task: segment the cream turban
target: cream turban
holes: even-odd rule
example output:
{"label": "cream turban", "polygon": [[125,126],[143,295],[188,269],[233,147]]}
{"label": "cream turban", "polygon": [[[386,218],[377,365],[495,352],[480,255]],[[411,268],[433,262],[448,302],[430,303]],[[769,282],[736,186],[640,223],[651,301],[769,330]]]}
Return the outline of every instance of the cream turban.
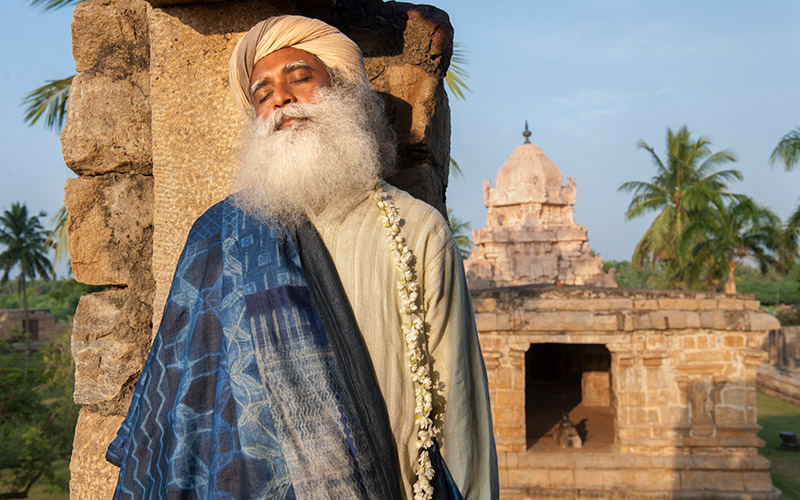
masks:
{"label": "cream turban", "polygon": [[315,55],[329,68],[337,70],[352,81],[367,80],[361,51],[355,43],[335,28],[319,20],[300,16],[286,15],[268,18],[252,27],[237,44],[231,56],[229,66],[229,81],[235,102],[246,112],[250,107],[250,82],[253,69],[258,61],[271,53],[283,48],[292,47],[306,51]]}

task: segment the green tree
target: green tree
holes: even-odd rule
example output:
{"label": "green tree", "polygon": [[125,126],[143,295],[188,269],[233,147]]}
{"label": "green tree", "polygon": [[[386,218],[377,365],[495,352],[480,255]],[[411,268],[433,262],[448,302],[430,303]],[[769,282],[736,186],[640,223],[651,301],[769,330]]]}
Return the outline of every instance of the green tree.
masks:
{"label": "green tree", "polygon": [[[23,98],[21,104],[25,108],[23,122],[31,126],[43,120],[45,128],[58,131],[62,129],[66,118],[68,97],[74,74],[64,78],[46,81],[44,85],[32,91]],[[47,243],[55,249],[56,255],[55,260],[56,266],[67,253],[66,211],[63,206],[50,222],[53,226],[54,237]],[[29,0],[29,4],[34,7],[40,7],[45,11],[52,10],[80,3],[86,0]]]}
{"label": "green tree", "polygon": [[448,220],[450,229],[453,236],[462,259],[468,258],[472,250],[473,244],[468,234],[470,227],[470,223],[455,216],[448,207],[447,212]]}
{"label": "green tree", "polygon": [[48,232],[44,230],[38,218],[46,215],[42,212],[37,216],[28,216],[27,208],[24,204],[13,203],[10,210],[5,210],[0,217],[0,244],[6,247],[0,255],[0,268],[3,272],[0,282],[7,281],[12,270],[18,267],[18,291],[22,298],[25,311],[24,315],[25,333],[29,333],[28,308],[26,284],[26,278],[34,278],[38,275],[47,279],[54,277],[53,268],[47,256],[47,240]]}
{"label": "green tree", "polygon": [[783,163],[787,171],[790,171],[800,163],[800,126],[785,135],[779,142],[773,151],[770,157],[770,163],[774,165],[776,163]]}
{"label": "green tree", "polygon": [[[787,172],[790,171],[800,164],[800,127],[797,128],[787,133],[779,142],[773,151],[770,157],[770,164],[783,163]],[[800,235],[800,204],[795,212],[788,219],[783,237],[788,248],[795,250],[794,258],[796,259],[797,240]]]}
{"label": "green tree", "polygon": [[73,435],[79,410],[72,400],[74,385],[74,366],[70,355],[69,334],[63,334],[49,342],[31,357],[14,353],[0,355],[0,498],[27,498],[31,488],[36,482],[42,480],[66,490],[69,476],[57,475],[58,460],[68,460],[71,452]]}
{"label": "green tree", "polygon": [[757,262],[763,274],[778,263],[774,255],[778,245],[781,221],[775,214],[766,208],[757,204],[747,196],[739,195],[727,202],[721,197],[714,198],[707,209],[691,219],[681,238],[681,251],[687,264],[687,277],[690,282],[714,289],[724,280],[724,293],[736,293],[735,270],[743,260],[750,258]]}
{"label": "green tree", "polygon": [[656,168],[656,173],[649,182],[629,181],[622,184],[617,190],[632,193],[633,197],[625,214],[627,220],[641,216],[649,212],[659,212],[635,248],[632,260],[637,269],[649,266],[652,270],[659,262],[663,265],[669,279],[676,289],[685,284],[685,262],[679,249],[683,233],[693,217],[707,208],[712,200],[719,196],[727,196],[728,181],[743,179],[739,170],[716,170],[718,166],[735,160],[733,153],[726,151],[711,153],[710,141],[704,137],[693,139],[687,127],[683,126],[677,132],[667,129],[666,155],[663,161],[651,146],[641,139],[638,146],[648,152]]}

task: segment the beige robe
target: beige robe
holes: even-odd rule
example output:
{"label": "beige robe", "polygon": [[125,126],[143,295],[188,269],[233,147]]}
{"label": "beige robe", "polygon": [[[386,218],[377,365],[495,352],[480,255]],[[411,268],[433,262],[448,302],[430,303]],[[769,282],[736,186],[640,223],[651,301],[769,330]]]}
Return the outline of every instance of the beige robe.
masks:
{"label": "beige robe", "polygon": [[[474,322],[473,312],[460,257],[447,224],[439,213],[430,206],[387,184],[382,188],[390,197],[404,222],[401,226],[401,233],[415,258],[414,268],[420,289],[425,322],[428,326],[428,349],[431,356],[434,386],[433,415],[435,424],[440,430],[438,438],[446,463],[464,499],[482,499],[497,498],[497,468],[485,370]],[[332,257],[369,352],[388,411],[391,427],[397,446],[405,498],[413,498],[412,486],[416,478],[413,467],[417,454],[414,421],[414,389],[406,359],[406,344],[401,328],[402,318],[396,285],[399,275],[390,253],[380,212],[371,191],[348,202],[329,207],[311,218]]]}

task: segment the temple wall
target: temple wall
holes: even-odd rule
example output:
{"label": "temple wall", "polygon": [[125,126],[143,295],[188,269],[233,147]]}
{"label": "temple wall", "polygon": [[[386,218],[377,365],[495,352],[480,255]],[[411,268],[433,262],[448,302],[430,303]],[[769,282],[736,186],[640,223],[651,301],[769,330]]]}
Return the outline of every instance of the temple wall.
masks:
{"label": "temple wall", "polygon": [[800,326],[784,326],[779,329],[771,330],[765,340],[763,347],[764,351],[768,353],[769,358],[767,363],[758,368],[758,389],[769,395],[800,406]]}
{"label": "temple wall", "polygon": [[[777,319],[759,311],[759,303],[750,296],[689,292],[629,290],[581,287],[530,286],[472,291],[480,340],[487,366],[499,462],[502,498],[778,498],[769,476],[769,462],[757,453],[764,442],[757,437],[756,370],[768,355],[760,348],[767,331],[777,327]],[[604,452],[563,449],[542,453],[530,446],[525,421],[535,416],[536,408],[526,408],[526,351],[541,344],[604,345],[610,353],[608,405],[614,420],[608,447]],[[597,373],[584,372],[584,396],[597,393]]]}
{"label": "temple wall", "polygon": [[452,53],[452,28],[445,13],[432,7],[374,0],[325,1],[253,0],[207,2],[168,0],[89,0],[76,6],[72,27],[77,75],[72,84],[62,143],[65,162],[79,177],[66,181],[65,204],[68,211],[69,251],[75,278],[87,284],[112,285],[112,289],[82,297],[75,316],[72,345],[76,368],[75,402],[82,405],[71,463],[70,498],[110,498],[118,470],[104,460],[105,450],[119,426],[156,330],[176,262],[191,224],[203,211],[229,194],[241,117],[229,93],[227,79],[229,53],[248,27],[271,15],[289,13],[316,16],[340,28],[362,47],[370,83],[385,99],[388,113],[399,139],[399,166],[389,181],[444,211],[449,159],[450,114],[442,81]]}

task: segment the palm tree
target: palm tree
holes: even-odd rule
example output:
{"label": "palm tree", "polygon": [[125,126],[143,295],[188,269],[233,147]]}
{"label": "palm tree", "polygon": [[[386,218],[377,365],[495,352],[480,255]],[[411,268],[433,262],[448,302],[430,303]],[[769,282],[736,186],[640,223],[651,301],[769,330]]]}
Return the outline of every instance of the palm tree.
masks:
{"label": "palm tree", "polygon": [[[784,164],[786,171],[790,171],[800,164],[800,126],[785,135],[779,142],[771,154],[770,159],[770,164],[780,163]],[[785,228],[784,240],[792,251],[795,260],[797,257],[797,241],[800,234],[800,204],[796,210],[790,217]]]}
{"label": "palm tree", "polygon": [[38,218],[46,215],[42,212],[37,216],[28,216],[27,208],[24,204],[13,203],[10,210],[5,210],[0,217],[0,243],[6,247],[0,255],[0,268],[3,272],[0,281],[6,282],[12,269],[19,267],[18,283],[24,309],[24,323],[25,333],[29,333],[30,323],[28,319],[29,314],[27,300],[26,277],[34,279],[37,275],[49,279],[54,276],[53,267],[46,254],[48,249],[46,242],[49,233],[44,230]]}
{"label": "palm tree", "polygon": [[687,273],[691,281],[702,282],[707,286],[715,288],[721,280],[725,278],[724,293],[736,293],[735,270],[737,266],[743,259],[751,258],[756,261],[763,272],[778,263],[773,254],[779,244],[781,221],[775,214],[768,209],[755,203],[750,197],[738,195],[726,203],[721,196],[715,197],[708,208],[692,219],[681,237],[681,250],[689,263]]}
{"label": "palm tree", "polygon": [[[32,91],[23,98],[21,104],[25,109],[23,122],[31,126],[43,119],[45,128],[58,131],[62,129],[66,118],[67,102],[72,81],[75,75],[64,78],[46,81],[44,85]],[[49,223],[54,224],[53,234],[48,241],[48,245],[52,246],[55,250],[56,254],[55,260],[56,264],[67,254],[67,234],[66,230],[67,214],[63,205]],[[51,10],[80,3],[86,0],[29,0],[29,4],[34,7],[40,6],[45,11]]]}
{"label": "palm tree", "polygon": [[473,244],[468,234],[470,227],[470,223],[457,217],[453,214],[451,209],[447,208],[447,213],[450,230],[453,235],[456,245],[459,251],[460,256],[464,259],[468,258],[472,250]]}
{"label": "palm tree", "polygon": [[773,151],[770,157],[770,163],[774,165],[777,162],[782,162],[785,166],[786,171],[790,171],[800,163],[800,126],[785,135],[780,141]]}
{"label": "palm tree", "polygon": [[53,265],[57,267],[64,258],[68,259],[68,255],[67,251],[68,245],[68,233],[67,229],[68,215],[65,206],[62,205],[57,211],[55,215],[49,220],[48,224],[53,227],[46,241],[47,245],[54,249]]}
{"label": "palm tree", "polygon": [[[466,81],[469,77],[469,73],[464,68],[468,63],[466,57],[466,50],[462,48],[458,42],[454,42],[453,53],[451,57],[451,63],[444,80],[447,86],[455,97],[462,100],[466,100],[464,92],[472,90],[466,85]],[[453,176],[462,176],[463,172],[455,159],[451,155],[450,160],[450,171]]]}
{"label": "palm tree", "polygon": [[684,280],[685,263],[679,250],[682,235],[694,215],[707,207],[712,199],[719,195],[727,195],[728,181],[742,179],[742,174],[737,170],[715,170],[720,165],[737,160],[730,151],[711,153],[709,140],[704,137],[693,139],[687,127],[683,126],[677,133],[668,128],[665,160],[661,159],[652,147],[641,139],[638,146],[649,152],[657,171],[650,182],[632,181],[623,183],[617,190],[632,193],[633,197],[625,214],[627,220],[655,211],[660,212],[637,245],[632,260],[635,266],[640,269],[648,265],[653,269],[658,262],[663,263],[673,284],[677,289]]}

